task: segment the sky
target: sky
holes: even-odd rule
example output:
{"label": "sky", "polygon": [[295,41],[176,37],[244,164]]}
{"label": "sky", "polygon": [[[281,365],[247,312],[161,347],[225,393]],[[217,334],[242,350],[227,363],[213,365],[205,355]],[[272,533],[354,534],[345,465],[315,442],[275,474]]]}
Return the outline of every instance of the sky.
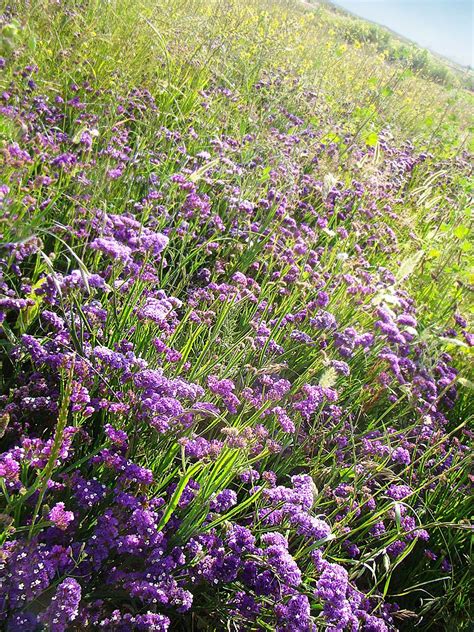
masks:
{"label": "sky", "polygon": [[344,8],[359,16],[384,25],[422,46],[451,59],[460,64],[474,66],[474,31],[473,12],[474,0],[334,0],[334,4]]}

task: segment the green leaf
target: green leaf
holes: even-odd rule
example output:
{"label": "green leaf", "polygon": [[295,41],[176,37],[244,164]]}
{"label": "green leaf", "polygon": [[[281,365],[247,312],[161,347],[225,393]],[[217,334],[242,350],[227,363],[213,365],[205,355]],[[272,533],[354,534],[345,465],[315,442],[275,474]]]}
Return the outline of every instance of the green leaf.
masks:
{"label": "green leaf", "polygon": [[469,228],[465,226],[462,225],[458,225],[454,231],[454,235],[459,239],[464,239],[469,233]]}
{"label": "green leaf", "polygon": [[471,389],[469,390],[474,390],[474,382],[471,381],[465,378],[459,377],[461,378],[458,378],[457,382],[466,388]]}
{"label": "green leaf", "polygon": [[381,90],[381,94],[383,97],[387,97],[392,95],[393,94],[393,90],[391,87],[387,86],[386,86]]}
{"label": "green leaf", "polygon": [[365,141],[366,145],[371,146],[369,147],[374,147],[377,145],[378,141],[378,134],[374,132],[372,132],[366,137]]}
{"label": "green leaf", "polygon": [[170,519],[172,515],[177,507],[182,494],[191,477],[202,467],[202,463],[198,462],[191,467],[183,476],[172,497],[158,525],[157,530],[160,532]]}
{"label": "green leaf", "polygon": [[20,329],[20,331],[24,333],[32,322],[34,321],[38,314],[43,301],[43,296],[35,291],[40,288],[46,280],[46,278],[41,278],[38,282],[33,285],[30,292],[26,298],[33,303],[20,311],[17,321],[17,325]]}
{"label": "green leaf", "polygon": [[319,381],[319,385],[323,388],[331,388],[336,383],[337,379],[337,372],[333,367],[329,367],[322,375]]}
{"label": "green leaf", "polygon": [[424,255],[425,254],[423,250],[420,251],[409,257],[404,260],[401,264],[397,273],[397,277],[399,280],[403,280],[407,278],[412,274]]}

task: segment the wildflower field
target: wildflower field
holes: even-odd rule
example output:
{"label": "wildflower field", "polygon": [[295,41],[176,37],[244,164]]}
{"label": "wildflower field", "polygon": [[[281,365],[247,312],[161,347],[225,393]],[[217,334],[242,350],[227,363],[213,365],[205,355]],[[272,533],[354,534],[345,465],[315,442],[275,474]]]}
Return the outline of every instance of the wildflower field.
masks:
{"label": "wildflower field", "polygon": [[379,42],[345,37],[343,19],[324,6],[288,0],[12,0],[0,4],[0,629],[9,632],[70,631],[313,631],[468,630],[473,617],[472,458],[474,377],[472,195],[472,97],[466,78],[434,81],[403,60],[391,58]]}

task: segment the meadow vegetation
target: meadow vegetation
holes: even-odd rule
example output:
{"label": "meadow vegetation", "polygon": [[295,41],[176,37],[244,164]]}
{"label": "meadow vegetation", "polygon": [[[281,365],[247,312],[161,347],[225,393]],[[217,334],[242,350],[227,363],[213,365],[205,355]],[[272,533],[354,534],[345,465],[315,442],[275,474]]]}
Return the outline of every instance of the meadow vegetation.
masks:
{"label": "meadow vegetation", "polygon": [[329,26],[337,33],[340,38],[357,46],[371,47],[376,53],[381,53],[389,62],[397,64],[408,71],[412,71],[436,83],[450,87],[462,87],[468,90],[474,90],[474,70],[470,67],[464,67],[452,61],[421,47],[397,34],[385,27],[359,18],[329,2],[314,0],[313,6],[320,11],[319,21],[326,19]]}
{"label": "meadow vegetation", "polygon": [[473,364],[472,94],[461,79],[438,80],[423,68],[399,62],[387,42],[348,35],[339,16],[324,7],[288,0],[18,0],[2,4],[0,22],[0,627],[10,632],[222,630],[301,632],[320,630],[467,630],[473,617],[472,497]]}

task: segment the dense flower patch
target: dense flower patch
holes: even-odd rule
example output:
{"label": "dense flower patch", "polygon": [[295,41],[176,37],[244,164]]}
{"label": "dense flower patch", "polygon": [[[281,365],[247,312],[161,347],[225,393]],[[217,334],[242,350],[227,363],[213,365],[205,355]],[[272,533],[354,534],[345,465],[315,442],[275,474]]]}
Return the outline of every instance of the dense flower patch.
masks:
{"label": "dense flower patch", "polygon": [[[345,149],[325,137],[323,117],[320,127],[282,106],[263,119],[264,130],[208,137],[205,124],[179,128],[162,124],[156,98],[145,88],[119,92],[111,100],[90,76],[59,91],[42,84],[40,67],[19,67],[9,58],[12,79],[1,94],[1,116],[15,128],[15,139],[3,145],[0,302],[2,364],[0,484],[2,488],[0,568],[0,625],[9,631],[96,629],[113,630],[185,630],[192,616],[197,629],[222,629],[295,631],[397,629],[407,614],[403,595],[391,597],[390,579],[404,565],[448,578],[463,536],[449,551],[436,523],[442,521],[447,483],[450,504],[466,503],[470,432],[456,429],[457,369],[443,342],[449,337],[467,349],[474,339],[464,315],[452,308],[448,332],[420,318],[416,301],[405,282],[412,271],[401,253],[399,209],[419,178],[442,165],[409,143],[397,143],[387,128],[374,149],[342,129]],[[234,103],[240,96],[216,83],[200,94],[203,121],[211,120],[218,102]],[[252,87],[262,110],[285,79],[265,75]],[[458,158],[457,171],[468,172],[468,156]],[[306,102],[318,108],[317,99],[301,87]],[[345,163],[345,174],[327,168]],[[143,131],[151,125],[155,131],[144,140]],[[447,192],[456,186],[446,178]]]}

